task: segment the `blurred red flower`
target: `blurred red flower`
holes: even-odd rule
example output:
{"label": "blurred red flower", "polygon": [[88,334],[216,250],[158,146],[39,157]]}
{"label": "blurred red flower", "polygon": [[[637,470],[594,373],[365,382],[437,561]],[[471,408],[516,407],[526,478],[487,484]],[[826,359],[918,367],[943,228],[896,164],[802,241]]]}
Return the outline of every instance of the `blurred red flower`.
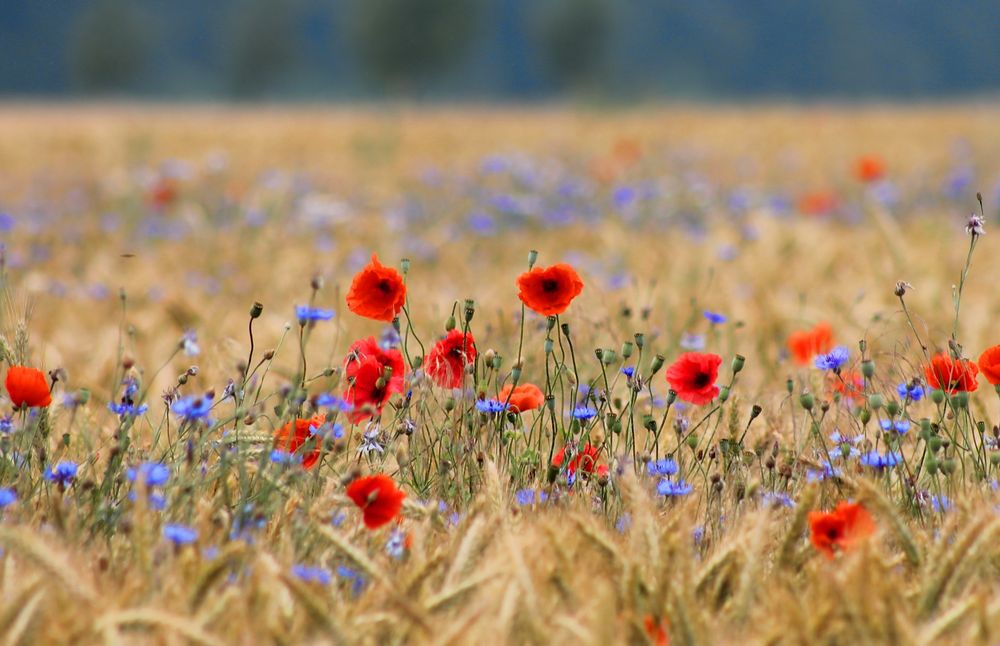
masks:
{"label": "blurred red flower", "polygon": [[697,405],[708,404],[718,395],[720,390],[716,383],[718,372],[722,359],[719,355],[708,353],[689,352],[681,354],[673,364],[666,370],[666,379],[670,386],[681,400]]}
{"label": "blurred red flower", "polygon": [[954,359],[946,352],[940,352],[932,357],[929,365],[925,365],[925,375],[930,386],[935,389],[939,389],[951,394],[958,392],[968,392],[975,391],[978,386],[977,378],[979,369],[974,363],[965,359]]}
{"label": "blurred red flower", "polygon": [[35,368],[19,366],[11,366],[8,370],[5,383],[8,394],[15,408],[28,407],[46,407],[50,405],[52,400],[49,385],[43,372]]}
{"label": "blurred red flower", "polygon": [[644,629],[651,642],[656,646],[669,646],[669,639],[667,631],[668,624],[666,620],[659,621],[652,615],[647,614],[644,619]]}
{"label": "blurred red flower", "polygon": [[582,292],[584,284],[575,270],[569,264],[559,263],[546,268],[536,267],[518,277],[519,298],[527,307],[544,316],[558,315],[566,310],[574,298]]}
{"label": "blurred red flower", "polygon": [[392,521],[400,512],[402,508],[402,502],[406,494],[397,487],[391,478],[383,474],[378,474],[357,478],[348,485],[346,490],[347,496],[363,511],[363,523],[370,529],[376,529]]}
{"label": "blurred red flower", "polygon": [[354,276],[346,298],[348,309],[360,316],[375,320],[390,322],[398,315],[406,301],[406,288],[402,277],[396,269],[382,265],[378,260],[377,255],[373,254],[370,263]]}
{"label": "blurred red flower", "polygon": [[[585,474],[590,474],[594,471],[600,451],[599,448],[587,443],[569,460],[566,466],[567,473],[571,475],[575,474],[578,469]],[[565,461],[566,451],[565,446],[557,451],[553,456],[552,461],[552,466],[560,469]]]}
{"label": "blurred red flower", "polygon": [[861,540],[871,535],[876,529],[873,519],[865,508],[860,504],[841,501],[833,512],[811,511],[808,515],[811,541],[815,548],[831,559],[838,552],[847,551]]}
{"label": "blurred red flower", "polygon": [[444,388],[459,388],[462,383],[465,367],[475,361],[477,354],[473,335],[453,329],[442,339],[435,344],[427,355],[424,365],[426,373],[433,379],[435,383]]}
{"label": "blurred red flower", "polygon": [[978,366],[982,373],[987,379],[990,384],[995,385],[1000,384],[1000,344],[986,349],[980,356],[978,362]]}
{"label": "blurred red flower", "polygon": [[880,156],[872,154],[868,154],[860,157],[855,161],[854,168],[854,174],[857,179],[863,182],[871,182],[876,181],[884,177],[886,170],[886,165],[884,161]]}
{"label": "blurred red flower", "polygon": [[797,208],[802,214],[812,216],[818,216],[825,215],[833,211],[838,205],[838,200],[836,195],[830,192],[824,191],[813,191],[800,196],[797,202]]}
{"label": "blurred red flower", "polygon": [[318,461],[321,454],[322,444],[321,438],[316,439],[314,447],[307,453],[297,453],[301,448],[312,436],[311,428],[318,428],[324,424],[325,420],[324,416],[318,415],[308,419],[300,418],[286,424],[276,431],[274,438],[274,448],[290,454],[299,455],[302,459],[301,465],[306,469],[312,468]]}
{"label": "blurred red flower", "polygon": [[795,362],[801,365],[806,365],[818,354],[828,353],[832,349],[834,341],[831,326],[825,322],[819,322],[811,330],[797,331],[789,335],[787,342],[788,348]]}
{"label": "blurred red flower", "polygon": [[355,407],[349,416],[351,420],[355,424],[380,414],[384,405],[393,393],[402,393],[404,386],[405,365],[401,352],[397,349],[383,350],[372,336],[354,342],[350,347],[344,362],[344,375],[348,385],[344,400]]}
{"label": "blurred red flower", "polygon": [[509,402],[509,410],[515,413],[521,413],[538,408],[544,403],[544,394],[538,386],[530,383],[524,383],[516,386],[509,384],[505,385],[501,390],[498,396],[498,402]]}

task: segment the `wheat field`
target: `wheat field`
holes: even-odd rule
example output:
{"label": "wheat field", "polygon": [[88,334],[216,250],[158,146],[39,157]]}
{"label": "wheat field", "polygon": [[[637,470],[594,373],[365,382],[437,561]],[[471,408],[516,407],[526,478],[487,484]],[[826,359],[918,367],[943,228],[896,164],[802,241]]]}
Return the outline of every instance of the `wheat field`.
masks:
{"label": "wheat field", "polygon": [[[8,104],[0,107],[0,234],[3,246],[2,361],[43,370],[53,397],[49,406],[18,406],[9,380],[0,407],[0,629],[7,643],[532,643],[729,644],[997,643],[1000,639],[1000,404],[983,351],[1000,343],[995,226],[1000,215],[1000,107],[989,103],[917,106],[642,107],[627,111],[569,107],[278,107]],[[398,388],[375,413],[358,420],[344,402],[358,386],[351,371],[351,343],[370,336],[406,361]],[[373,252],[405,279],[406,302],[392,322],[358,316],[344,301]],[[518,276],[560,262],[575,268],[585,287],[567,309],[547,318],[519,299]],[[371,530],[349,485],[370,474],[387,474],[407,495],[392,522]],[[873,530],[824,554],[815,518],[844,500],[859,503],[872,520]],[[689,402],[666,378],[686,351],[721,357],[708,403]],[[453,387],[442,386],[427,358],[448,329],[476,338]],[[935,384],[925,367],[936,353],[978,367],[977,387]],[[498,393],[511,382],[538,384],[544,403],[516,413]],[[282,452],[279,428],[319,414],[304,447]],[[829,325],[833,343],[799,356],[794,338],[820,323]],[[857,169],[865,157],[879,162],[869,177]],[[847,354],[822,368],[834,344]]]}

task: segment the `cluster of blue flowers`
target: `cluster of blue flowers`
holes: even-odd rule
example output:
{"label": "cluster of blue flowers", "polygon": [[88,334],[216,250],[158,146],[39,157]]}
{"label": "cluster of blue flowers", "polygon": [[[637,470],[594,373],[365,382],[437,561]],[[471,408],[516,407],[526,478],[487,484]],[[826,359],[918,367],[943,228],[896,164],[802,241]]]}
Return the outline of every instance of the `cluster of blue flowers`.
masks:
{"label": "cluster of blue flowers", "polygon": [[832,371],[838,371],[846,364],[849,359],[849,351],[847,347],[843,346],[837,346],[828,353],[818,355],[815,359],[815,365],[818,369]]}
{"label": "cluster of blue flowers", "polygon": [[304,305],[300,305],[295,308],[296,317],[300,324],[304,324],[310,322],[326,321],[331,320],[334,316],[334,311],[330,310],[312,307]]}

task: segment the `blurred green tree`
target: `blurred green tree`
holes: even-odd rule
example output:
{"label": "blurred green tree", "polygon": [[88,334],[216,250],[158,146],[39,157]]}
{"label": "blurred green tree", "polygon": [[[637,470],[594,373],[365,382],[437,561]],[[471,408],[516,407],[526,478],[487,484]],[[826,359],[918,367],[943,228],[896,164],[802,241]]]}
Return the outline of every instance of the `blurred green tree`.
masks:
{"label": "blurred green tree", "polygon": [[144,68],[149,51],[149,33],[144,17],[130,0],[95,0],[81,16],[76,24],[70,49],[70,64],[74,81],[85,91],[101,93],[128,90],[135,84]]}
{"label": "blurred green tree", "polygon": [[538,31],[541,41],[541,51],[547,66],[558,86],[578,89],[598,82],[607,53],[607,48],[612,32],[613,8],[609,0],[550,0],[540,6]]}
{"label": "blurred green tree", "polygon": [[354,17],[356,42],[361,60],[368,75],[390,92],[399,93],[411,93],[417,91],[422,84],[458,62],[476,36],[479,8],[479,0],[356,0]]}
{"label": "blurred green tree", "polygon": [[232,12],[225,52],[227,85],[231,94],[240,97],[250,97],[262,95],[279,80],[284,73],[291,69],[295,61],[296,30],[293,0],[249,0],[235,4]]}

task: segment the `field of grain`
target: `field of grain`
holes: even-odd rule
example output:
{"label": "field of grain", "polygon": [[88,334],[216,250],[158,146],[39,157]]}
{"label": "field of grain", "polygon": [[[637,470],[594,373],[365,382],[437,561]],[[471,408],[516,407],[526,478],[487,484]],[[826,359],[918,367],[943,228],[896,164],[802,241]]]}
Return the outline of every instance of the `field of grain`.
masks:
{"label": "field of grain", "polygon": [[[0,353],[7,384],[0,406],[0,630],[8,643],[984,643],[1000,641],[1000,389],[1000,345],[996,224],[1000,218],[1000,109],[997,105],[678,107],[631,110],[457,107],[258,108],[8,104],[0,107],[0,231],[3,265]],[[518,276],[560,263],[578,273],[583,290],[548,318],[519,297]],[[346,303],[373,254],[405,283],[405,304],[384,317],[361,314]],[[364,354],[354,342],[368,338],[397,367],[372,376],[376,405],[361,406]],[[374,528],[362,521],[397,494],[382,487],[355,500],[358,484],[379,473],[405,493],[402,508]],[[515,383],[538,386],[537,407],[517,411],[502,389]],[[690,355],[718,357],[717,375],[701,366],[691,388],[676,385]],[[11,365],[43,370],[52,402],[28,386]]]}

